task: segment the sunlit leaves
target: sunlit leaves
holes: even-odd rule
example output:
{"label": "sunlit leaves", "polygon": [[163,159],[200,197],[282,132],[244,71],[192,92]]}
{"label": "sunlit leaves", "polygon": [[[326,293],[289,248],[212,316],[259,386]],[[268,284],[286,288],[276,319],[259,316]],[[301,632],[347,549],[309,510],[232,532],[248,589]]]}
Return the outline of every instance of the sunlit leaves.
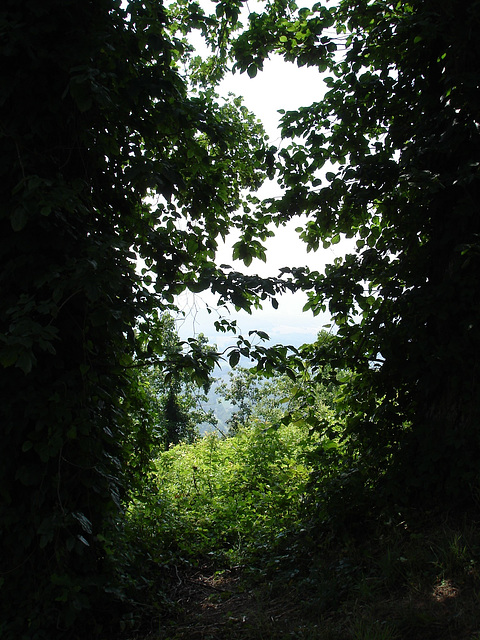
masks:
{"label": "sunlit leaves", "polygon": [[261,549],[272,554],[283,531],[298,524],[299,513],[302,506],[300,497],[305,488],[309,469],[303,458],[311,446],[307,428],[296,425],[281,426],[274,430],[261,423],[252,423],[240,431],[238,435],[221,440],[214,432],[192,446],[181,445],[161,455],[157,463],[157,479],[160,495],[151,506],[151,512],[143,511],[139,505],[132,505],[128,519],[134,524],[151,526],[156,521],[155,529],[160,535],[156,536],[156,545],[166,553],[173,538],[180,547],[183,557],[196,557],[203,553],[218,554],[227,553],[235,563],[244,562]]}

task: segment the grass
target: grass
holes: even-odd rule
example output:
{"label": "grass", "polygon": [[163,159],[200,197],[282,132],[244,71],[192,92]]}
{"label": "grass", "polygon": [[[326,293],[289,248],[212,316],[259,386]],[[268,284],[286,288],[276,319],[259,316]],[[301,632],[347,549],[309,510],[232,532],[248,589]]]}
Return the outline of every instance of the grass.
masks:
{"label": "grass", "polygon": [[[312,540],[306,544],[302,556],[289,556],[285,547],[278,562],[273,557],[265,558],[263,564],[217,568],[208,557],[178,569],[170,587],[170,596],[177,605],[159,620],[155,630],[143,635],[129,636],[138,640],[270,640],[480,640],[480,527],[477,522],[457,522],[417,523],[412,529],[404,523],[395,526],[379,525],[374,535],[364,540],[342,540],[341,544],[315,548]],[[298,542],[294,546],[298,554]]]}
{"label": "grass", "polygon": [[[308,470],[297,453],[302,433],[287,429],[276,434],[275,448],[259,429],[244,433],[241,438],[224,441],[206,440],[190,447],[181,446],[165,455],[159,468],[158,485],[148,500],[131,508],[129,538],[143,543],[144,557],[135,560],[132,600],[144,599],[144,614],[140,622],[134,617],[122,637],[131,640],[397,640],[480,640],[480,516],[477,512],[453,514],[413,511],[383,517],[356,509],[355,520],[341,520],[335,525],[320,522],[314,513],[302,510],[301,502]],[[137,591],[141,581],[143,593]]]}

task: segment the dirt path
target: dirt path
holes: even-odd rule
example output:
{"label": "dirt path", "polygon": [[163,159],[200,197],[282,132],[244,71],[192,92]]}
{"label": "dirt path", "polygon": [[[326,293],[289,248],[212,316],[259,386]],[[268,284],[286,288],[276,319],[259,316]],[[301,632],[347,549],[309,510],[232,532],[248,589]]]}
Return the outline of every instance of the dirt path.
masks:
{"label": "dirt path", "polygon": [[246,587],[240,569],[234,569],[221,572],[213,572],[205,567],[178,577],[179,581],[176,598],[179,606],[179,614],[175,621],[170,621],[171,627],[160,636],[161,640],[232,640],[238,638],[244,640],[259,640],[263,638],[281,638],[293,625],[298,626],[298,603],[289,603],[288,594],[273,596],[269,594],[262,597],[260,593],[267,593],[269,589],[250,589]]}

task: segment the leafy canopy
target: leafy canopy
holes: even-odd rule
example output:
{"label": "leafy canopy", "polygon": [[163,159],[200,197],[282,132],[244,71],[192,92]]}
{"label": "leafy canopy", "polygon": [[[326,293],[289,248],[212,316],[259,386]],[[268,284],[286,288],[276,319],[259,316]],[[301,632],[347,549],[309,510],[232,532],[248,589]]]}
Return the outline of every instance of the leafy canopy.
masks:
{"label": "leafy canopy", "polygon": [[[188,352],[166,352],[158,331],[164,311],[175,307],[175,296],[188,288],[194,292],[209,288],[238,307],[249,309],[259,298],[272,299],[284,284],[259,280],[217,268],[214,258],[218,240],[234,227],[249,231],[240,244],[244,260],[259,251],[257,241],[269,233],[250,208],[246,192],[259,186],[266,175],[264,130],[238,100],[222,100],[205,82],[190,83],[183,70],[190,54],[177,32],[175,8],[156,2],[101,0],[95,3],[61,0],[15,2],[7,0],[0,7],[1,56],[0,197],[0,383],[3,441],[0,453],[0,533],[2,550],[0,635],[8,637],[72,637],[68,630],[82,616],[85,634],[100,633],[106,621],[116,618],[110,602],[118,569],[109,562],[108,538],[135,477],[129,466],[138,423],[132,422],[131,397],[138,392],[137,367],[159,363],[170,377],[181,367],[203,383],[217,356],[193,339]],[[184,28],[200,30],[209,41],[226,20],[212,20],[191,8],[184,17]]]}
{"label": "leafy canopy", "polygon": [[[351,372],[344,399],[346,476],[359,478],[355,489],[400,499],[415,495],[460,498],[478,481],[480,403],[479,374],[479,154],[479,6],[477,2],[344,0],[332,8],[320,3],[300,10],[292,0],[268,0],[260,11],[241,17],[247,2],[215,2],[210,15],[197,3],[181,1],[169,7],[151,0],[81,2],[70,0],[4,0],[0,9],[1,52],[0,203],[0,380],[3,444],[0,453],[0,537],[6,565],[2,568],[0,633],[8,637],[72,637],[68,630],[86,610],[84,634],[101,633],[104,621],[116,618],[110,602],[117,567],[112,568],[107,543],[129,487],[127,438],[132,426],[126,397],[135,392],[135,367],[160,362],[172,377],[180,366],[201,382],[219,356],[192,340],[189,351],[166,355],[156,329],[164,311],[174,307],[176,294],[209,289],[238,308],[251,309],[286,289],[301,288],[309,293],[307,307],[315,314],[328,307],[337,326],[337,338],[305,350],[309,368],[323,372],[326,363]],[[282,116],[283,147],[279,151],[266,144],[261,126],[238,100],[222,101],[211,88],[230,64],[253,77],[272,52],[327,73],[325,98]],[[234,254],[246,263],[266,257],[262,244],[271,233],[271,224],[282,224],[302,213],[308,220],[298,230],[310,251],[347,237],[356,239],[357,249],[320,273],[287,265],[280,278],[264,280],[215,265],[217,241],[234,228],[241,233]],[[293,377],[296,363],[287,364],[285,347],[273,351],[240,337],[229,361],[252,353],[267,374],[277,367]],[[245,193],[274,173],[284,189],[283,197],[262,203]],[[200,32],[213,51],[206,60],[193,55],[184,38],[192,31]],[[233,325],[223,320],[217,327],[225,331]]]}
{"label": "leafy canopy", "polygon": [[[261,12],[250,14],[245,28],[233,39],[231,50],[235,69],[255,75],[269,55],[276,53],[293,62],[317,68],[328,90],[320,100],[282,115],[282,146],[276,153],[276,177],[285,190],[282,197],[261,203],[263,212],[277,225],[303,214],[307,221],[296,229],[309,250],[317,251],[346,237],[355,239],[357,250],[329,265],[323,274],[303,267],[284,269],[309,296],[306,308],[315,314],[328,309],[336,325],[337,344],[310,350],[312,365],[328,362],[353,371],[345,409],[352,457],[376,487],[382,486],[401,500],[408,492],[454,498],[465,495],[465,486],[478,480],[480,390],[478,385],[479,323],[479,220],[476,203],[479,195],[479,46],[476,36],[480,19],[478,2],[457,3],[451,0],[386,2],[345,0],[332,7],[319,3],[300,9],[292,2],[271,1]],[[381,479],[390,468],[388,484]]]}

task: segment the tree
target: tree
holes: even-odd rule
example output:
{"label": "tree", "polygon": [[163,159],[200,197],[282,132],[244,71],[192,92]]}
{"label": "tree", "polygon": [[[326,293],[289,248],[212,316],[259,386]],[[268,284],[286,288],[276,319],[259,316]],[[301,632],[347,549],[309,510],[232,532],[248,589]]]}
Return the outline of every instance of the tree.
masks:
{"label": "tree", "polygon": [[235,408],[226,423],[229,427],[229,434],[233,435],[253,421],[257,421],[267,425],[277,426],[282,422],[304,422],[312,427],[329,417],[334,408],[338,391],[337,372],[332,369],[330,365],[316,366],[311,370],[312,362],[320,344],[331,343],[333,338],[324,331],[320,331],[317,342],[312,345],[303,345],[296,359],[297,371],[291,377],[285,373],[275,373],[266,378],[255,368],[238,367],[228,372],[228,381],[222,381],[215,389],[217,395],[223,398]]}
{"label": "tree", "polygon": [[215,391],[228,402],[236,408],[226,422],[228,428],[228,432],[231,436],[247,425],[251,417],[254,407],[257,403],[261,394],[260,382],[258,377],[247,369],[243,367],[239,367],[229,372],[229,383],[221,382]]}
{"label": "tree", "polygon": [[[478,3],[344,0],[331,9],[319,4],[299,11],[292,0],[270,0],[262,14],[253,13],[242,31],[238,15],[245,2],[216,2],[212,16],[182,0],[168,9],[154,1],[78,0],[3,1],[0,11],[1,48],[0,211],[0,346],[3,442],[0,454],[0,542],[2,546],[0,632],[6,638],[72,637],[70,629],[82,614],[82,634],[105,633],[100,627],[116,617],[110,603],[114,589],[107,542],[120,513],[126,488],[131,421],[124,398],[132,394],[136,367],[163,364],[167,382],[179,367],[201,382],[219,357],[192,339],[174,358],[165,358],[155,330],[159,315],[173,306],[178,292],[210,289],[224,301],[247,310],[296,285],[310,293],[309,307],[315,314],[328,305],[338,327],[336,346],[312,350],[311,366],[322,367],[328,355],[334,367],[352,370],[345,438],[368,488],[399,499],[404,493],[463,497],[466,485],[478,483],[479,432],[479,219],[475,212],[479,189]],[[278,153],[264,141],[263,129],[238,101],[221,101],[211,87],[226,69],[229,48],[236,57],[236,66],[253,77],[271,51],[331,73],[325,99],[283,117],[283,137],[291,141]],[[309,216],[300,233],[310,249],[338,242],[342,235],[356,237],[358,250],[320,273],[286,267],[283,280],[245,276],[215,265],[216,242],[232,228],[241,232],[233,254],[246,262],[266,258],[262,242],[272,233],[269,223],[281,224],[302,212]],[[285,195],[258,208],[256,198],[243,194],[274,174],[275,165]],[[195,60],[183,36],[198,28],[215,52],[208,60]],[[253,348],[259,367],[270,371],[276,361],[285,369],[285,349]],[[240,339],[231,361],[252,351],[250,341]]]}
{"label": "tree", "polygon": [[[240,249],[244,257],[258,252],[257,238],[266,238],[265,226],[251,211],[243,191],[258,186],[267,174],[263,129],[239,102],[219,101],[212,88],[199,84],[195,90],[181,69],[189,54],[167,9],[160,2],[132,0],[125,5],[115,0],[54,0],[17,2],[6,0],[0,8],[1,53],[0,206],[0,373],[2,444],[0,455],[0,543],[2,547],[0,633],[5,638],[73,637],[71,629],[82,616],[77,635],[105,633],[105,621],[117,618],[110,601],[116,588],[108,552],[109,531],[115,526],[128,482],[128,436],[132,427],[124,398],[133,392],[135,367],[164,361],[154,330],[158,313],[174,306],[174,296],[186,288],[199,291],[209,286],[223,298],[247,309],[262,295],[265,300],[275,295],[280,284],[250,279],[214,266],[216,243],[232,226],[250,230]],[[185,351],[165,367],[185,366],[195,378],[203,378],[216,357],[191,340],[189,353]],[[210,40],[217,23],[193,4],[184,19],[185,29],[199,28]]]}
{"label": "tree", "polygon": [[232,45],[236,68],[254,75],[273,51],[298,64],[316,66],[325,77],[326,95],[317,102],[282,116],[283,147],[276,155],[278,178],[285,190],[282,198],[263,203],[264,213],[279,225],[301,213],[308,219],[298,232],[311,251],[337,243],[344,237],[355,238],[357,249],[319,273],[302,268],[286,269],[309,294],[308,308],[316,314],[328,306],[337,326],[337,349],[319,349],[312,356],[314,364],[328,357],[338,366],[352,369],[346,436],[350,443],[351,456],[371,490],[397,500],[420,498],[443,504],[468,499],[469,489],[478,485],[478,460],[480,452],[479,302],[480,298],[480,219],[478,215],[480,130],[479,48],[480,8],[478,2],[457,3],[452,0],[386,1],[343,0],[331,9],[318,2],[310,9],[298,9],[293,2],[270,2],[263,13],[250,15],[248,25]]}
{"label": "tree", "polygon": [[[203,388],[191,380],[191,374],[177,364],[177,360],[184,357],[182,343],[176,331],[174,317],[167,312],[163,312],[151,328],[150,343],[155,335],[156,351],[163,354],[164,362],[131,368],[130,375],[130,385],[122,403],[122,409],[128,417],[129,428],[124,443],[132,495],[139,495],[145,490],[150,490],[149,486],[159,453],[171,445],[184,441],[193,442],[199,435],[199,425],[204,424],[215,424],[216,420],[212,411],[204,410],[201,403],[206,402],[211,380],[206,371]],[[208,345],[205,337],[200,334],[198,340],[204,349],[215,356],[215,348]],[[145,353],[139,348],[136,353],[141,363]],[[172,370],[169,374],[166,367]]]}
{"label": "tree", "polygon": [[183,441],[189,442],[193,442],[196,435],[195,430],[195,426],[190,422],[188,413],[182,409],[178,398],[173,388],[170,388],[165,404],[164,409],[165,437],[164,443],[167,449],[172,445],[176,445]]}

